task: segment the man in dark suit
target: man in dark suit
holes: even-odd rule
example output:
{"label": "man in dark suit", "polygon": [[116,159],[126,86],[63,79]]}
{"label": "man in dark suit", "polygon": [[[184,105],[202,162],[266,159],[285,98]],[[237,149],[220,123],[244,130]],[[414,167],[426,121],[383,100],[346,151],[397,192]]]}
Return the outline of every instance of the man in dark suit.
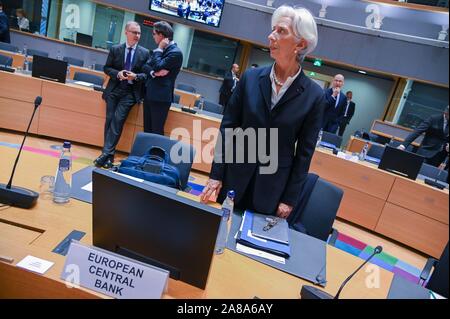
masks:
{"label": "man in dark suit", "polygon": [[182,66],[183,56],[181,51],[173,40],[173,30],[169,23],[161,21],[154,24],[153,38],[158,46],[153,52],[151,57],[144,66],[143,71],[147,74],[146,91],[144,102],[144,131],[146,132],[164,135],[164,126],[173,98],[173,93],[176,79]]}
{"label": "man in dark suit", "polygon": [[237,64],[233,64],[231,70],[227,72],[226,72],[222,85],[220,89],[220,98],[219,103],[225,108],[239,80],[237,76],[237,75],[239,71],[239,65]]}
{"label": "man in dark suit", "polygon": [[323,123],[323,130],[331,133],[335,134],[339,126],[339,120],[343,117],[347,103],[346,96],[340,91],[344,85],[344,76],[338,73],[334,78],[332,83],[332,87],[325,91],[325,97],[327,101],[327,106],[324,114]]}
{"label": "man in dark suit", "polygon": [[5,12],[3,10],[3,5],[1,1],[0,2],[0,42],[10,43],[10,33],[9,29],[10,29],[9,25],[9,21],[7,16]]}
{"label": "man in dark suit", "polygon": [[448,145],[449,131],[448,127],[449,117],[449,106],[447,106],[443,113],[431,116],[419,124],[419,125],[405,140],[398,148],[403,150],[411,144],[417,137],[425,132],[425,136],[417,153],[425,157],[425,162],[436,167],[442,163],[448,155]]}
{"label": "man in dark suit", "polygon": [[120,138],[124,124],[129,112],[134,105],[142,100],[142,86],[148,76],[141,70],[143,66],[149,58],[149,51],[143,47],[138,45],[141,34],[141,29],[139,24],[133,21],[129,21],[125,26],[126,43],[120,45],[116,45],[111,48],[104,67],[104,71],[109,77],[109,81],[103,96],[106,102],[106,118],[104,132],[104,144],[102,153],[93,163],[98,167],[110,168],[113,166],[115,149]]}
{"label": "man in dark suit", "polygon": [[347,102],[344,113],[342,117],[339,122],[339,129],[338,134],[339,136],[343,136],[345,130],[347,125],[348,125],[352,118],[354,114],[355,110],[355,104],[352,100],[352,91],[347,91],[346,95],[347,101]]}

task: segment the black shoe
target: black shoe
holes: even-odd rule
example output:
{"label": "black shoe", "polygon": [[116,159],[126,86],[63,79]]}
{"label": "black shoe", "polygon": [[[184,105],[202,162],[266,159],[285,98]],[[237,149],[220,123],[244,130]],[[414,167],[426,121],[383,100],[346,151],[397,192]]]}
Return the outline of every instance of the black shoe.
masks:
{"label": "black shoe", "polygon": [[110,155],[103,153],[98,157],[98,158],[93,161],[95,162],[93,162],[96,167],[103,167],[103,166],[110,157]]}
{"label": "black shoe", "polygon": [[110,168],[114,167],[113,159],[110,156],[103,165],[102,167],[106,169],[112,169]]}

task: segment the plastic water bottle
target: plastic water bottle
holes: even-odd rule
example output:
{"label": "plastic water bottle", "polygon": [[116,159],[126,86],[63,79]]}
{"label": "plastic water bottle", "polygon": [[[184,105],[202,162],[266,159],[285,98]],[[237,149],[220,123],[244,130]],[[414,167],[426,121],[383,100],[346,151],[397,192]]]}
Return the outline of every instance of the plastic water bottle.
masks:
{"label": "plastic water bottle", "polygon": [[59,161],[57,174],[55,180],[53,195],[53,201],[56,203],[66,203],[70,200],[71,186],[71,168],[72,164],[71,151],[71,143],[66,141],[63,145],[63,147]]}
{"label": "plastic water bottle", "polygon": [[226,246],[227,239],[229,230],[229,227],[231,223],[231,216],[233,212],[234,206],[234,202],[235,192],[231,190],[232,191],[228,191],[227,196],[222,205],[222,217],[217,238],[216,242],[215,251],[216,254],[222,254]]}
{"label": "plastic water bottle", "polygon": [[367,144],[366,142],[365,144],[359,155],[359,159],[360,161],[364,161],[366,158],[368,152],[369,146],[368,142]]}
{"label": "plastic water bottle", "polygon": [[199,108],[202,112],[203,111],[204,105],[204,100],[202,97],[199,102]]}
{"label": "plastic water bottle", "polygon": [[323,131],[322,129],[321,129],[318,134],[317,143],[316,142],[316,147],[319,147],[322,139]]}

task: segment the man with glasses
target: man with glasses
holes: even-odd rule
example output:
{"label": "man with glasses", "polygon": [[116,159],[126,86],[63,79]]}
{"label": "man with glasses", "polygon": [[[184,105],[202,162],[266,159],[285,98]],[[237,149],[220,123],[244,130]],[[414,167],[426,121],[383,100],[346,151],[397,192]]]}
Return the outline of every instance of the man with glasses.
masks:
{"label": "man with glasses", "polygon": [[129,21],[125,26],[126,43],[121,44],[111,47],[104,69],[105,74],[109,75],[109,81],[102,98],[106,100],[106,118],[104,132],[104,144],[102,153],[94,162],[95,166],[100,167],[109,168],[113,167],[115,149],[120,138],[124,124],[129,112],[134,105],[142,100],[142,87],[148,77],[142,70],[143,66],[149,58],[149,51],[143,47],[138,45],[141,34],[141,29],[139,24],[133,21]]}
{"label": "man with glasses", "polygon": [[153,38],[158,47],[153,52],[152,56],[144,66],[143,71],[147,74],[146,91],[144,102],[144,131],[146,132],[164,135],[164,126],[173,98],[173,93],[177,76],[181,68],[183,60],[183,56],[181,51],[173,40],[173,30],[169,23],[164,21],[160,21],[154,24]]}

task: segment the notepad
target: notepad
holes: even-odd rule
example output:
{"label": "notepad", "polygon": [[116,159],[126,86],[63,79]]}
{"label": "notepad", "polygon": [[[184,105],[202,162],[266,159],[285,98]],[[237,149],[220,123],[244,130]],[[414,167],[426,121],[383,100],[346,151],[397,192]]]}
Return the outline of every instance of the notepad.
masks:
{"label": "notepad", "polygon": [[273,218],[266,215],[258,214],[253,213],[253,222],[251,230],[253,236],[254,236],[281,243],[285,244],[289,244],[288,235],[289,231],[288,230],[289,227],[286,219],[280,218],[277,219],[277,223],[269,229],[266,227],[269,222],[266,218]]}
{"label": "notepad", "polygon": [[92,83],[81,81],[74,81],[76,82],[72,82],[75,84],[89,87],[93,87],[95,85]]}

